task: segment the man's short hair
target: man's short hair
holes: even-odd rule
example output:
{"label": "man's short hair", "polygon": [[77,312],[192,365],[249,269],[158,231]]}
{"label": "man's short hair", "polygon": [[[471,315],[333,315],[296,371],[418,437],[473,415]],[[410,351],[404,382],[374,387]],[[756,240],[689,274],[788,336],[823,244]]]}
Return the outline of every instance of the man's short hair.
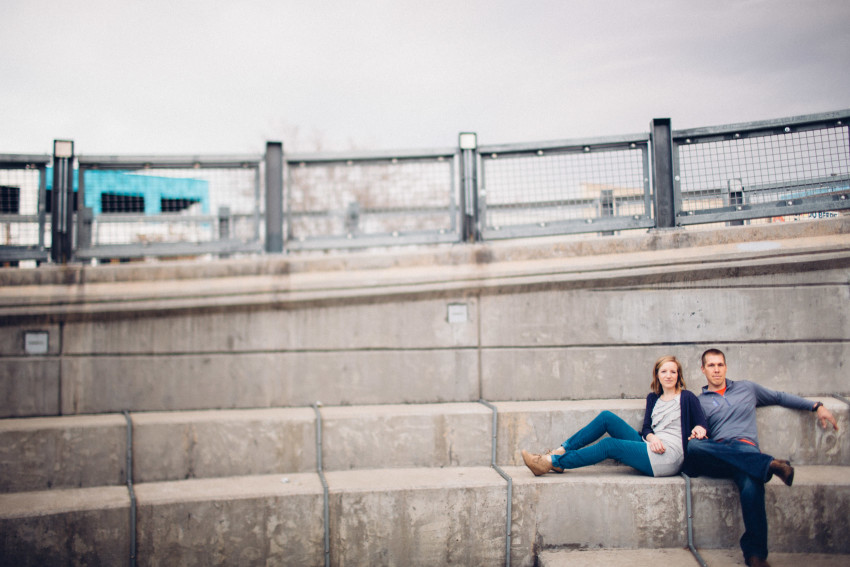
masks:
{"label": "man's short hair", "polygon": [[705,368],[705,363],[707,355],[718,355],[722,357],[725,365],[726,362],[725,354],[717,348],[712,348],[707,350],[702,354],[701,359],[701,367]]}

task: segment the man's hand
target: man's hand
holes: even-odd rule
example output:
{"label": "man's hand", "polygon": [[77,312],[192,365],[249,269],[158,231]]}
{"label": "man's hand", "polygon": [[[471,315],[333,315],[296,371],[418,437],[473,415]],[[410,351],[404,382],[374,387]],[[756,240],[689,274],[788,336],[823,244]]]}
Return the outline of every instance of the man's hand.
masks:
{"label": "man's hand", "polygon": [[839,429],[836,420],[832,414],[825,406],[821,405],[817,410],[816,414],[819,421],[823,429],[828,429],[829,424],[831,423],[835,431]]}
{"label": "man's hand", "polygon": [[651,450],[655,453],[659,454],[663,454],[666,450],[662,442],[654,433],[651,433],[645,437],[649,445]]}
{"label": "man's hand", "polygon": [[699,425],[698,425],[693,428],[691,433],[688,439],[703,439],[707,437],[707,432],[705,428]]}

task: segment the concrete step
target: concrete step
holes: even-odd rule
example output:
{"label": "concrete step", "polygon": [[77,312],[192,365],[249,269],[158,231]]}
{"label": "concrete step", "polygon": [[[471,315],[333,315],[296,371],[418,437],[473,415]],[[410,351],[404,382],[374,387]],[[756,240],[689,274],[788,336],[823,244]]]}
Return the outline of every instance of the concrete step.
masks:
{"label": "concrete step", "polygon": [[[685,483],[682,477],[648,478],[623,467],[596,466],[536,478],[522,467],[508,467],[504,469],[513,479],[514,530],[522,541],[535,537],[539,549],[563,547],[580,548],[672,548],[687,544],[685,492]],[[794,486],[789,488],[775,478],[766,485],[766,507],[768,515],[770,548],[775,551],[802,552],[850,553],[850,541],[843,536],[850,525],[850,468],[831,466],[798,466],[796,472]],[[731,548],[736,546],[743,529],[737,489],[731,481],[696,477],[692,482],[694,541],[698,548]]]}
{"label": "concrete step", "polygon": [[[133,477],[135,483],[204,478],[316,471],[316,415],[313,408],[278,408],[270,409],[132,413]],[[431,404],[321,407],[323,467],[326,471],[377,468],[488,466],[491,460],[493,411],[482,403]],[[0,493],[65,488],[122,484],[126,482],[127,423],[123,415],[110,415],[0,420]],[[501,465],[522,466],[520,449],[538,451],[556,446],[604,409],[612,410],[638,429],[643,419],[643,400],[599,400],[493,403],[498,412],[497,462]],[[811,414],[772,407],[757,410],[763,450],[791,460],[796,465],[850,465],[850,407],[834,398],[812,398],[822,400],[839,419],[839,432],[820,430]]]}
{"label": "concrete step", "polygon": [[[522,465],[520,448],[536,452],[559,446],[563,441],[605,409],[612,411],[638,430],[642,427],[645,400],[593,400],[526,402],[497,402],[499,425],[497,460],[499,464]],[[832,397],[811,396],[807,399],[823,402],[838,420],[839,431],[820,429],[814,414],[774,406],[759,408],[757,413],[760,447],[763,452],[789,459],[796,465],[850,465],[850,406]]]}
{"label": "concrete step", "polygon": [[[540,554],[538,567],[593,567],[602,566],[655,567],[659,565],[666,565],[673,567],[699,566],[700,565],[689,549],[669,549],[641,550],[626,549],[582,550],[567,550],[547,551]],[[798,567],[803,564],[809,567],[844,567],[850,564],[850,555],[836,554],[816,554],[770,553],[769,560],[773,567]],[[743,566],[744,562],[739,549],[729,550],[697,550],[708,567],[732,567]]]}
{"label": "concrete step", "polygon": [[[507,482],[491,467],[368,469],[326,472],[329,497],[329,540],[332,565],[402,564],[407,565],[503,565],[506,546]],[[210,565],[235,564],[321,565],[324,561],[323,491],[318,473],[293,473],[146,483],[135,486],[137,552],[139,565]],[[657,550],[680,549],[688,545],[684,478],[648,478],[621,467],[596,466],[559,475],[534,476],[522,466],[504,469],[512,477],[511,522],[511,564],[531,567],[542,552],[560,549]],[[125,487],[30,492],[0,495],[0,525],[3,541],[0,564],[36,564],[16,561],[33,556],[45,563],[103,563],[129,549],[129,497]],[[766,485],[771,552],[850,554],[850,475],[847,467],[814,467],[799,467],[793,488],[774,480]],[[733,550],[742,531],[737,491],[730,481],[698,478],[692,480],[695,541],[698,550]]]}
{"label": "concrete step", "polygon": [[126,565],[130,556],[130,498],[126,488],[117,486],[0,494],[0,565],[41,567],[45,565]]}

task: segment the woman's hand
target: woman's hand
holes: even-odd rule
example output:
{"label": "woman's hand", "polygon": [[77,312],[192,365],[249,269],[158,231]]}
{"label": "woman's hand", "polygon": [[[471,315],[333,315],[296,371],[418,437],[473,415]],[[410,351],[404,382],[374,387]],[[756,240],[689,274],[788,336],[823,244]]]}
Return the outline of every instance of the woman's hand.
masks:
{"label": "woman's hand", "polygon": [[703,439],[707,437],[707,432],[705,428],[697,424],[692,430],[691,434],[688,439]]}
{"label": "woman's hand", "polygon": [[646,440],[649,444],[650,449],[655,453],[659,454],[663,454],[666,450],[662,442],[654,433],[650,433],[650,434],[646,436]]}

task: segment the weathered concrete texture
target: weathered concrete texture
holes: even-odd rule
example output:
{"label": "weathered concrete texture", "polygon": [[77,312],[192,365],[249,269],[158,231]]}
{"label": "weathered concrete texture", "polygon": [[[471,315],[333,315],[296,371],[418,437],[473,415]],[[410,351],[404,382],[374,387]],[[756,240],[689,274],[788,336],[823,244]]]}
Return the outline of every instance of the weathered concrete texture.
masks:
{"label": "weathered concrete texture", "polygon": [[[581,347],[510,348],[482,349],[481,359],[482,377],[482,397],[489,400],[513,400],[592,399],[622,397],[643,399],[648,391],[653,363],[662,355],[674,354],[682,361],[686,383],[691,390],[698,391],[707,383],[699,370],[700,355],[706,348],[716,347],[726,352],[730,379],[750,379],[770,388],[800,395],[828,395],[847,392],[846,361],[850,359],[850,342],[774,343],[727,343],[718,341],[713,343],[634,346],[605,345]],[[801,373],[818,377],[817,381],[801,379]]]}
{"label": "weathered concrete texture", "polygon": [[680,477],[650,478],[624,467],[595,466],[568,472],[562,475],[551,474],[535,478],[526,468],[506,467],[506,471],[513,479],[513,505],[515,538],[512,544],[512,564],[531,566],[535,553],[547,547],[560,546],[590,548],[670,548],[687,543],[684,481]]}
{"label": "weathered concrete texture", "polygon": [[[818,567],[845,567],[850,564],[850,555],[844,554],[804,553],[778,553],[770,552],[768,559],[772,567]],[[745,565],[740,549],[717,550],[707,549],[699,550],[700,554],[710,567],[736,567]],[[550,567],[558,567],[558,564],[554,564]]]}
{"label": "weathered concrete texture", "polygon": [[[850,528],[850,478],[845,467],[821,466],[797,466],[793,486],[789,488],[775,478],[766,485],[766,506],[769,530],[769,548],[776,551],[798,553],[850,553],[850,540],[846,536]],[[737,489],[731,481],[706,478],[692,479],[693,506],[695,532],[694,541],[697,548],[733,548],[744,531]]]}
{"label": "weathered concrete texture", "polygon": [[[698,567],[699,563],[689,549],[673,548],[663,548],[659,549],[641,549],[561,550],[546,551],[540,554],[538,567],[594,567],[603,566],[656,567],[663,565],[669,567]],[[716,567],[714,563],[709,563],[710,567]]]}
{"label": "weathered concrete texture", "polygon": [[60,362],[58,358],[35,357],[0,358],[0,417],[22,417],[55,415],[59,414],[60,396]]}
{"label": "weathered concrete texture", "polygon": [[293,474],[219,479],[201,479],[177,482],[140,484],[136,488],[138,507],[137,543],[138,549],[138,566],[160,566],[261,565],[304,566],[324,565],[323,542],[323,508],[322,487],[316,474]]}
{"label": "weathered concrete texture", "polygon": [[323,464],[326,471],[351,469],[401,467],[489,466],[491,460],[492,444],[492,411],[483,405],[477,404],[448,404],[328,407],[322,408],[324,448]]}
{"label": "weathered concrete texture", "polygon": [[59,418],[34,418],[11,420],[0,420],[0,493],[44,490],[51,489],[120,485],[126,483],[126,422],[123,416],[111,415],[75,416]]}
{"label": "weathered concrete texture", "polygon": [[[736,286],[736,278],[729,276],[721,287],[682,287],[678,289],[653,289],[647,285],[637,289],[597,288],[574,290],[557,289],[519,294],[483,296],[481,300],[482,347],[504,347],[615,344],[625,346],[652,343],[702,343],[714,341],[719,336],[730,343],[757,338],[761,340],[814,341],[846,338],[850,332],[850,291],[845,283],[850,272],[845,272],[845,282],[789,287],[752,283],[742,288]],[[781,309],[782,318],[764,315]],[[511,325],[500,324],[511,320]]]}
{"label": "weathered concrete texture", "polygon": [[505,564],[506,482],[491,468],[452,467],[443,469],[429,468],[329,472],[326,476],[330,487],[331,547],[331,564],[342,567],[352,565],[399,565],[422,566],[446,565],[487,566]]}
{"label": "weathered concrete texture", "polygon": [[835,417],[838,423],[838,432],[829,426],[825,429],[821,427],[814,413],[790,410],[774,406],[759,408],[757,412],[760,448],[762,452],[791,460],[792,464],[850,466],[850,406],[834,398],[813,396],[808,398],[823,403]]}
{"label": "weathered concrete texture", "polygon": [[[603,566],[656,567],[663,565],[670,567],[696,567],[700,564],[688,549],[642,549],[636,550],[612,549],[602,550],[556,550],[543,552],[540,556],[539,567],[592,567]],[[845,567],[850,564],[850,555],[836,554],[812,554],[770,553],[769,560],[773,567],[799,567],[803,564],[807,567]],[[732,567],[745,566],[740,550],[697,550],[709,567]]]}
{"label": "weathered concrete texture", "polygon": [[18,326],[8,326],[0,325],[0,356],[29,356],[26,351],[25,333],[29,332],[48,332],[47,352],[42,356],[54,356],[60,353],[59,325],[55,324],[25,324]]}
{"label": "weathered concrete texture", "polygon": [[130,560],[130,500],[126,487],[98,487],[94,488],[19,493],[0,495],[0,565],[41,567],[45,565],[123,565]]}
{"label": "weathered concrete texture", "polygon": [[62,411],[66,414],[130,411],[165,411],[185,409],[202,409],[304,406],[318,401],[330,405],[393,403],[430,403],[454,401],[473,401],[479,398],[477,353],[473,350],[396,350],[200,355],[170,357],[106,356],[65,358],[62,365]]}
{"label": "weathered concrete texture", "polygon": [[217,411],[136,413],[132,415],[134,430],[134,481],[139,483],[192,478],[219,477],[316,471],[315,415],[312,409],[304,408]]}
{"label": "weathered concrete texture", "polygon": [[[153,317],[113,317],[103,320],[67,323],[63,333],[65,354],[133,354],[236,353],[260,351],[274,351],[385,348],[402,349],[471,347],[477,345],[477,300],[459,296],[454,298],[355,303],[348,305],[313,306],[309,308],[277,309],[181,314]],[[467,321],[450,323],[447,319],[447,305],[463,303],[467,310]]]}
{"label": "weathered concrete texture", "polygon": [[758,224],[724,228],[696,227],[628,232],[618,236],[575,235],[483,242],[474,244],[438,246],[432,245],[423,248],[407,247],[394,250],[347,251],[340,254],[326,254],[322,252],[292,252],[285,256],[278,255],[220,260],[214,262],[174,261],[147,264],[42,266],[36,269],[0,268],[0,286],[39,286],[108,283],[130,281],[213,279],[254,276],[271,274],[281,276],[320,271],[351,271],[424,266],[428,268],[452,266],[472,263],[487,264],[548,259],[570,260],[628,253],[664,252],[673,253],[683,248],[720,246],[752,249],[755,241],[769,241],[776,248],[791,248],[801,239],[830,239],[850,232],[850,220],[847,216],[809,222]]}

